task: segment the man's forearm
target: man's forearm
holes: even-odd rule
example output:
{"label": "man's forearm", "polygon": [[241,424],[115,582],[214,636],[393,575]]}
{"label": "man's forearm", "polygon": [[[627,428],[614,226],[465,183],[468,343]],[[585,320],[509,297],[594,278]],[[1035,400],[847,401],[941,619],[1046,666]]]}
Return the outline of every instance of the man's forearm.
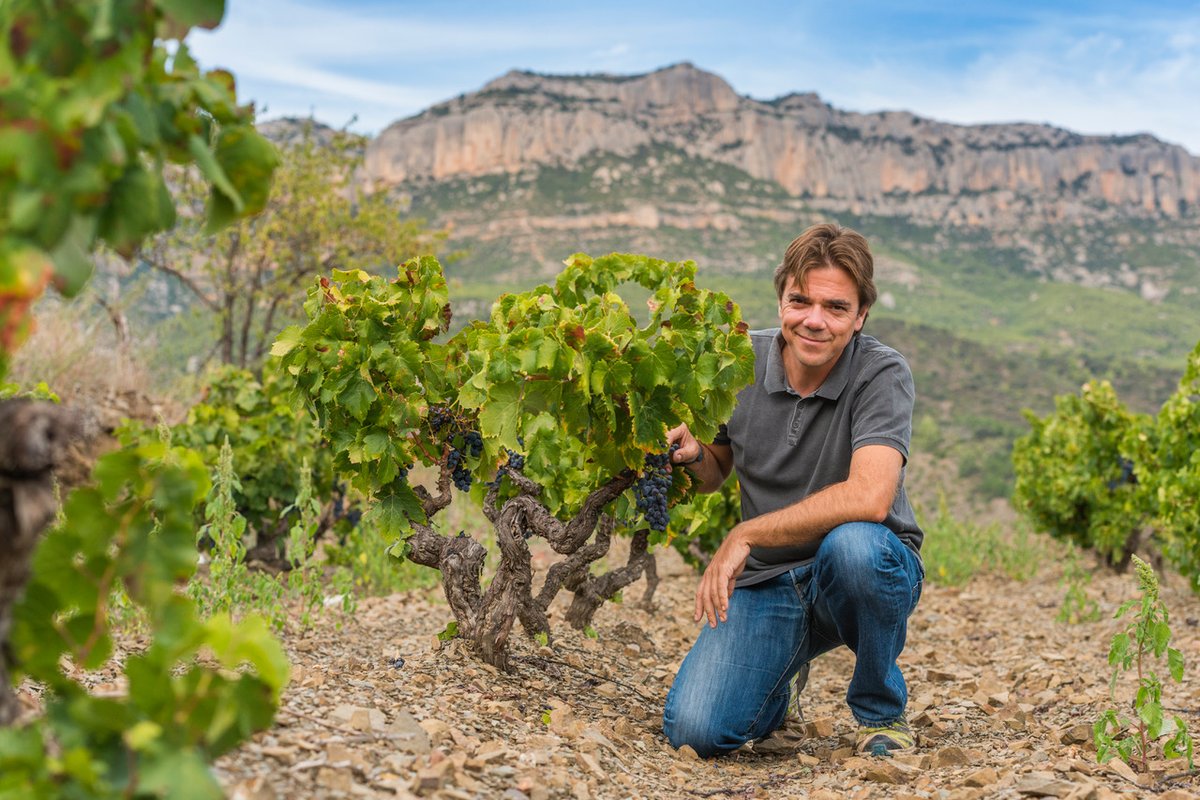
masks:
{"label": "man's forearm", "polygon": [[868,446],[856,452],[849,477],[845,481],[833,484],[789,506],[755,517],[736,526],[732,531],[751,546],[769,547],[803,545],[819,540],[829,531],[841,524],[858,521],[882,522],[886,519],[898,488],[902,463],[901,457],[896,451],[884,446]]}
{"label": "man's forearm", "polygon": [[867,520],[867,509],[853,502],[852,491],[845,482],[830,486],[798,502],[779,510],[758,516],[741,523],[733,529],[732,535],[740,535],[750,546],[767,547],[796,546],[812,543],[819,540],[833,528],[850,521]]}

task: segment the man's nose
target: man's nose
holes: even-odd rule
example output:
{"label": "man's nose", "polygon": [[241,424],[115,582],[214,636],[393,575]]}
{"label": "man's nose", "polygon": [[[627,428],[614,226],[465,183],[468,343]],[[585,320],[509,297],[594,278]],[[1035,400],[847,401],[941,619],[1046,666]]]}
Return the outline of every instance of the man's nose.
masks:
{"label": "man's nose", "polygon": [[824,313],[822,307],[818,304],[814,304],[810,308],[808,313],[804,320],[804,325],[811,328],[818,329],[825,327]]}

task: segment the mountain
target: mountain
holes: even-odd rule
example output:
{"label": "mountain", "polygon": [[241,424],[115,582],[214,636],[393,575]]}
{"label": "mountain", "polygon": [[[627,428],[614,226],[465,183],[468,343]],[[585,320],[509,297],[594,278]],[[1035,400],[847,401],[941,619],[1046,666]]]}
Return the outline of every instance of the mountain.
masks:
{"label": "mountain", "polygon": [[721,78],[684,63],[641,76],[554,76],[514,71],[488,84],[480,91],[448,101],[386,128],[368,149],[367,170],[385,184],[515,172],[542,165],[581,166],[588,155],[599,151],[628,157],[642,148],[665,144],[693,157],[730,165],[754,178],[774,182],[795,197],[852,204],[861,212],[992,225],[1012,225],[1033,212],[1067,218],[1105,213],[1140,213],[1170,217],[1186,216],[1200,204],[1200,160],[1178,146],[1165,144],[1148,135],[1120,137],[1085,136],[1049,126],[1028,124],[962,126],[938,122],[900,111],[865,114],[837,110],[812,93],[791,94],[766,102],[739,95]]}

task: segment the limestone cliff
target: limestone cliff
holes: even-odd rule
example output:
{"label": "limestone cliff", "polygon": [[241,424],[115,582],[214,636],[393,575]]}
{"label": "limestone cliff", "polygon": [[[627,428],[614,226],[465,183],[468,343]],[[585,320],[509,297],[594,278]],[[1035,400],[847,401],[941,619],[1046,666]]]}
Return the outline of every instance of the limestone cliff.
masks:
{"label": "limestone cliff", "polygon": [[865,114],[837,110],[813,94],[792,94],[767,102],[738,95],[723,79],[686,63],[643,75],[550,76],[514,71],[490,83],[477,93],[466,94],[391,125],[370,143],[365,157],[368,177],[385,185],[502,173],[516,173],[542,165],[572,166],[596,151],[626,156],[647,145],[666,144],[693,155],[737,167],[755,178],[775,181],[796,197],[850,203],[861,209],[946,221],[999,223],[1018,220],[1023,210],[1065,218],[1086,216],[1110,206],[1126,213],[1171,217],[1194,216],[1200,200],[1200,157],[1149,136],[1086,136],[1053,127],[1026,123],[962,126],[925,119],[900,110]]}

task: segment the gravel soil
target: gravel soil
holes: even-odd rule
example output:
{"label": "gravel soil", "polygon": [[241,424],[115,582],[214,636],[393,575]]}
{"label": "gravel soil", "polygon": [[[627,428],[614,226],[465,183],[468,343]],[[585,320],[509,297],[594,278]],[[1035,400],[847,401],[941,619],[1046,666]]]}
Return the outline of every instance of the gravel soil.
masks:
{"label": "gravel soil", "polygon": [[[283,636],[294,670],[274,727],[216,763],[217,774],[231,797],[247,800],[360,797],[521,798],[938,798],[1200,798],[1200,777],[1181,761],[1152,763],[1145,773],[1117,761],[1097,764],[1090,727],[1105,707],[1129,709],[1136,679],[1126,675],[1117,682],[1116,702],[1109,697],[1108,641],[1125,624],[1111,618],[1118,605],[1135,595],[1134,577],[1099,570],[1085,589],[1102,612],[1099,621],[1071,625],[1055,620],[1065,592],[1055,564],[1027,583],[983,576],[958,589],[929,584],[914,615],[902,664],[910,689],[909,716],[919,737],[917,753],[888,759],[857,757],[852,750],[854,723],[843,700],[854,657],[843,647],[816,660],[803,699],[804,719],[728,757],[706,761],[670,748],[661,731],[661,708],[670,683],[696,632],[691,616],[697,574],[669,553],[659,555],[661,583],[649,610],[640,603],[644,582],[628,588],[623,602],[606,604],[596,615],[593,638],[561,624],[562,608],[552,618],[556,639],[542,647],[515,628],[510,672],[501,673],[477,660],[463,640],[438,641],[451,616],[438,590],[364,599],[352,616],[324,618],[315,628]],[[1177,646],[1188,661],[1183,684],[1167,682],[1163,703],[1200,735],[1200,600],[1177,578],[1163,587]]]}

